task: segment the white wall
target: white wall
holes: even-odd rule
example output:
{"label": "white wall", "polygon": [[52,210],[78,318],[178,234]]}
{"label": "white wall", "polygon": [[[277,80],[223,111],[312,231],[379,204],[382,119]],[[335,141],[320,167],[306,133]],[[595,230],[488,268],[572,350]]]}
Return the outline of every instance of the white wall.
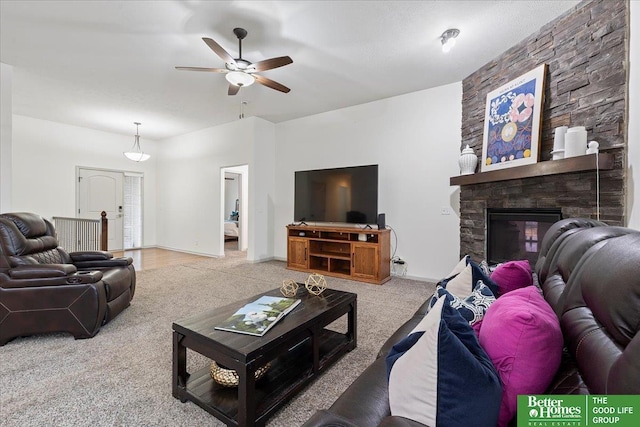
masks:
{"label": "white wall", "polygon": [[35,212],[49,219],[53,216],[62,216],[75,217],[76,201],[76,167],[80,166],[94,168],[144,173],[144,246],[156,246],[156,193],[155,142],[141,139],[141,144],[144,150],[152,155],[151,159],[142,163],[133,162],[125,158],[122,153],[130,149],[134,139],[133,132],[131,136],[120,135],[48,121],[13,114],[13,172],[12,176],[13,182],[12,210]]}
{"label": "white wall", "polygon": [[262,120],[256,120],[255,135],[254,158],[250,168],[249,191],[249,206],[251,214],[249,225],[249,236],[254,249],[254,257],[247,257],[251,260],[265,260],[274,258],[274,237],[279,232],[284,235],[284,229],[274,229],[275,209],[277,199],[275,174],[276,170],[276,126],[269,122]]}
{"label": "white wall", "polygon": [[269,246],[269,233],[265,217],[269,200],[273,198],[273,186],[272,182],[274,125],[259,118],[249,118],[168,139],[159,144],[158,171],[158,244],[167,248],[208,255],[221,256],[222,225],[221,202],[221,168],[247,164],[249,169],[249,207],[245,209],[249,223],[249,238],[247,260],[258,261],[272,257],[272,250]]}
{"label": "white wall", "polygon": [[[459,204],[458,187],[449,187],[449,177],[459,174],[458,162],[460,141],[462,85],[458,82],[453,84],[281,123],[276,126],[276,198],[274,230],[274,255],[281,260],[286,258],[286,225],[293,221],[294,171],[301,170],[375,164],[379,164],[379,212],[386,213],[386,221],[397,233],[397,254],[408,263],[407,276],[429,279],[438,279],[448,273],[459,260]],[[455,212],[450,215],[440,215],[445,206]],[[392,235],[392,250],[396,243]]]}
{"label": "white wall", "polygon": [[0,213],[12,211],[12,107],[12,87],[13,67],[4,63],[0,63]]}
{"label": "white wall", "polygon": [[632,1],[630,5],[630,41],[629,96],[629,109],[627,117],[629,122],[628,137],[627,205],[628,226],[632,228],[640,230],[640,116],[640,2]]}

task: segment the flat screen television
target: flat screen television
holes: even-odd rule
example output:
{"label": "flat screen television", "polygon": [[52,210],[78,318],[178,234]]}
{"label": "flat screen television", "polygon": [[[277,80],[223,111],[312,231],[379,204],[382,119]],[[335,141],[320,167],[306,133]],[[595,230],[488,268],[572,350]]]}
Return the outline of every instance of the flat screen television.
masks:
{"label": "flat screen television", "polygon": [[329,222],[363,224],[372,224],[377,222],[378,209],[378,165],[359,166],[316,170],[298,171],[295,174],[294,220],[307,222]]}

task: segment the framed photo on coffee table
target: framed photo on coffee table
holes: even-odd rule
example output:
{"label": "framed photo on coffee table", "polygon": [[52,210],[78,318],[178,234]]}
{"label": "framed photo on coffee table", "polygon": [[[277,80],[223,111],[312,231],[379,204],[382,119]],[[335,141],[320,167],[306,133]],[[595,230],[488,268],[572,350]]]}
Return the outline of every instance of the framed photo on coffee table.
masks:
{"label": "framed photo on coffee table", "polygon": [[481,170],[483,172],[523,165],[537,163],[539,156],[539,152],[542,110],[545,86],[546,64],[543,64],[534,69],[488,93],[486,99],[485,118]]}

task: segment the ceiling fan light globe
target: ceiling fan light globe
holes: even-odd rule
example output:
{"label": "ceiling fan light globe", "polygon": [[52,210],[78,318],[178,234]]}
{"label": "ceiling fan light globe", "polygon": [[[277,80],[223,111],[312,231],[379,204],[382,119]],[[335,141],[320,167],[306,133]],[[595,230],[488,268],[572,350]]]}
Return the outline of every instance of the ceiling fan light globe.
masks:
{"label": "ceiling fan light globe", "polygon": [[231,71],[225,75],[226,80],[230,83],[236,86],[243,87],[249,86],[255,82],[255,77],[247,73],[239,71]]}
{"label": "ceiling fan light globe", "polygon": [[445,53],[449,52],[456,44],[456,37],[458,37],[460,33],[460,30],[453,28],[455,29],[449,29],[444,32],[441,36],[442,50]]}
{"label": "ceiling fan light globe", "polygon": [[445,42],[443,43],[442,48],[443,52],[446,53],[448,52],[455,46],[456,42],[454,38],[450,38]]}

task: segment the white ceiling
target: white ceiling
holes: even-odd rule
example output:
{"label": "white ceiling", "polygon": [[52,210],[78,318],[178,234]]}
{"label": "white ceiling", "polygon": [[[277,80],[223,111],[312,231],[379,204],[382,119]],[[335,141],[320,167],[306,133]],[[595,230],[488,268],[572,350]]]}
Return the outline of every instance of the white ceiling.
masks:
{"label": "white ceiling", "polygon": [[[257,116],[274,123],[459,81],[576,4],[576,0],[546,1],[437,1],[47,1],[0,1],[0,62],[13,66],[13,113],[126,135],[135,133],[134,121],[140,121],[141,138],[161,139],[237,120],[242,100],[247,101],[244,117]],[[222,74],[174,70],[178,66],[224,67],[224,63],[201,39],[210,36],[236,58],[238,45],[232,29],[241,26],[249,32],[243,43],[243,58],[253,62],[286,54],[294,60],[292,65],[260,73],[291,88],[288,95],[257,84],[242,89],[237,96],[227,96],[227,82]],[[454,50],[443,55],[439,37],[448,27],[462,30]]]}

